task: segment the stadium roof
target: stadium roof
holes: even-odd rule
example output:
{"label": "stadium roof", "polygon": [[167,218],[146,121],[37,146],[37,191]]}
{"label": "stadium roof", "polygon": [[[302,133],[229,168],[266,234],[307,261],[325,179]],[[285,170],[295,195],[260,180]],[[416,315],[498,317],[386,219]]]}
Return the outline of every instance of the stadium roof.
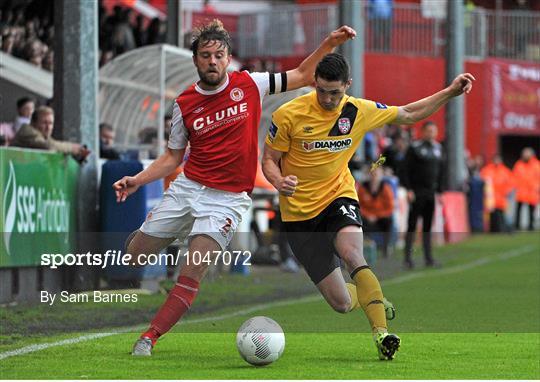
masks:
{"label": "stadium roof", "polygon": [[[141,130],[147,127],[157,127],[160,132],[157,137],[163,137],[164,125],[164,116],[172,113],[172,103],[180,92],[198,80],[198,74],[193,64],[191,51],[165,44],[160,44],[135,49],[117,57],[100,69],[99,76],[99,104],[100,122],[106,122],[112,125],[116,132],[116,145],[121,148],[140,148],[138,135]],[[263,104],[263,116],[261,123],[265,131],[270,122],[271,114],[280,105],[297,96],[309,92],[309,87],[280,95],[265,97]],[[234,59],[230,66],[230,70],[238,70],[240,66]],[[260,143],[265,135],[260,134]]]}

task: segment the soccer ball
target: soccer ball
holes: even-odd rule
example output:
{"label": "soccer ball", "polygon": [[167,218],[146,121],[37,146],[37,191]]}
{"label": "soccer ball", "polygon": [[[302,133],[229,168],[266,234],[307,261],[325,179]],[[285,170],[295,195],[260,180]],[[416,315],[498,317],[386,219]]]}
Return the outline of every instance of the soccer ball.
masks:
{"label": "soccer ball", "polygon": [[260,316],[256,316],[245,321],[239,329],[237,335],[236,342],[239,353],[246,362],[256,366],[262,366],[267,365],[277,360],[282,355],[285,345],[285,337],[282,329],[278,323],[268,317]]}

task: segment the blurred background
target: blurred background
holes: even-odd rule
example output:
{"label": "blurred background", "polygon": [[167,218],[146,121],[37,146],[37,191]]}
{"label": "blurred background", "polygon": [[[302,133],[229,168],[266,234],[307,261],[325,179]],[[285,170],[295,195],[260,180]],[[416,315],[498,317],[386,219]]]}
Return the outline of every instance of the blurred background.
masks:
{"label": "blurred background", "polygon": [[[164,151],[170,130],[172,104],[179,93],[198,79],[189,50],[192,28],[219,17],[233,38],[233,62],[230,69],[278,72],[295,68],[330,32],[346,22],[360,33],[343,51],[351,63],[353,82],[352,95],[399,107],[443,89],[461,70],[470,72],[477,78],[473,92],[436,113],[431,119],[438,127],[438,139],[446,150],[445,182],[436,206],[433,233],[437,246],[470,240],[471,235],[490,232],[508,235],[520,230],[539,230],[540,165],[537,159],[540,148],[540,0],[474,0],[460,1],[428,0],[313,1],[141,0],[4,0],[0,7],[0,84],[1,88],[0,127],[2,245],[0,249],[0,304],[36,303],[41,289],[80,291],[99,289],[140,288],[153,294],[168,289],[179,267],[151,266],[139,270],[122,267],[65,266],[55,270],[39,266],[41,253],[75,253],[121,251],[127,235],[139,227],[149,210],[160,200],[163,191],[182,169],[141,189],[123,205],[117,205],[110,185],[122,176],[137,173]],[[403,160],[411,143],[420,137],[420,124],[413,126],[388,125],[368,134],[349,166],[357,181],[359,195],[370,182],[383,182],[391,189],[390,207],[380,211],[364,211],[390,223],[367,234],[365,256],[384,278],[401,273],[402,251],[408,206],[400,177],[405,170]],[[247,288],[254,285],[264,286],[253,298],[294,296],[314,291],[312,286],[299,268],[279,230],[277,195],[259,170],[251,208],[230,248],[251,252],[252,267],[218,265],[210,270],[209,283],[221,289],[230,277],[242,277]],[[31,122],[32,112],[45,105],[54,111],[53,140],[70,144],[38,149],[17,139],[19,130]],[[272,112],[283,103],[313,89],[308,88],[264,99],[259,138],[261,148]],[[370,175],[369,168],[382,154],[387,158],[379,180]],[[175,243],[168,253],[184,249],[186,243]]]}

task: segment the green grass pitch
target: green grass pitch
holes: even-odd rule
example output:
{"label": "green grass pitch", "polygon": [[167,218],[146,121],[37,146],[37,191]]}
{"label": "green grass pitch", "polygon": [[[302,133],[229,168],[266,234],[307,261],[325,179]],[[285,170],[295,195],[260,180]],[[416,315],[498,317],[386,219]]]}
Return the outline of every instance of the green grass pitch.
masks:
{"label": "green grass pitch", "polygon": [[[248,305],[190,317],[161,339],[152,358],[135,358],[128,354],[139,330],[134,330],[76,343],[53,347],[21,355],[5,357],[5,353],[24,346],[0,348],[0,379],[334,379],[540,379],[540,240],[536,235],[519,235],[510,236],[483,236],[439,249],[445,266],[437,270],[423,270],[402,274],[382,282],[385,295],[395,303],[399,314],[389,327],[402,337],[402,346],[393,362],[382,362],[377,359],[376,350],[367,331],[368,325],[361,311],[341,315],[332,311],[320,298],[303,298],[258,309]],[[255,315],[266,315],[278,321],[285,331],[287,344],[282,358],[270,366],[258,368],[246,364],[239,356],[235,347],[235,331],[244,320]],[[50,343],[63,339],[75,338],[88,333],[70,333],[26,341],[25,346],[37,343]]]}

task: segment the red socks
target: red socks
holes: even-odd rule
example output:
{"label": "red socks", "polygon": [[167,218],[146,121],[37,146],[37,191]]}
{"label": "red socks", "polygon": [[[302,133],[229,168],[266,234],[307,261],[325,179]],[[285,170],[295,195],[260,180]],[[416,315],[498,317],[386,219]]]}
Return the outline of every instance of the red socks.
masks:
{"label": "red socks", "polygon": [[184,276],[180,276],[176,284],[170,292],[166,300],[152,321],[149,329],[140,336],[151,338],[153,346],[158,338],[170,330],[172,326],[178,322],[183,315],[190,307],[198,292],[199,282]]}

